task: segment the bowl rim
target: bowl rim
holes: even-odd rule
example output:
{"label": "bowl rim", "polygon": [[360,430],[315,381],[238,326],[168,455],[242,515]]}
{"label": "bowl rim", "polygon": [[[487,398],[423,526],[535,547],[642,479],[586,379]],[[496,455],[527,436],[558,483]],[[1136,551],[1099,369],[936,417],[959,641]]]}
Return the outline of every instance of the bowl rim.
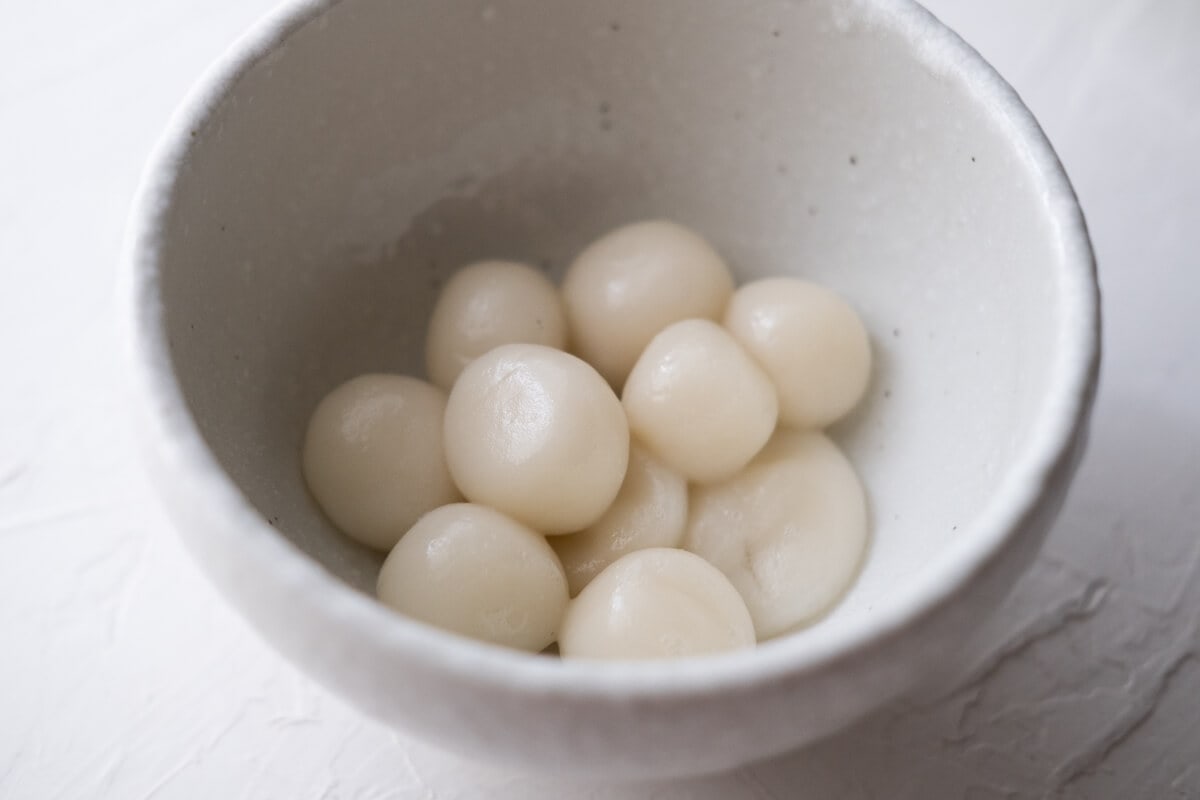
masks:
{"label": "bowl rim", "polygon": [[[127,226],[118,287],[119,317],[132,406],[142,439],[169,482],[214,523],[206,533],[242,556],[259,583],[256,594],[270,593],[290,607],[304,610],[313,626],[339,625],[344,635],[371,641],[373,650],[394,663],[423,661],[446,677],[502,690],[564,696],[640,698],[690,697],[739,689],[820,672],[867,652],[948,604],[1020,537],[1021,526],[1038,510],[1046,488],[1072,457],[1075,442],[1083,434],[1098,380],[1100,348],[1099,285],[1085,220],[1065,171],[1038,123],[1011,86],[975,50],[914,0],[851,0],[868,24],[881,26],[904,38],[925,67],[955,80],[1017,147],[1040,189],[1059,254],[1060,320],[1058,356],[1030,440],[984,509],[918,581],[895,593],[893,603],[854,625],[809,629],[803,637],[780,637],[749,651],[678,661],[623,663],[550,659],[475,642],[402,617],[344,583],[268,524],[219,464],[193,420],[172,366],[158,272],[165,227],[194,133],[212,118],[226,93],[249,70],[297,30],[345,0],[286,0],[239,38],[205,72],[175,112],[145,167]],[[221,568],[206,559],[207,548],[190,548],[215,582],[228,591]],[[273,632],[244,605],[238,608],[269,641]]]}

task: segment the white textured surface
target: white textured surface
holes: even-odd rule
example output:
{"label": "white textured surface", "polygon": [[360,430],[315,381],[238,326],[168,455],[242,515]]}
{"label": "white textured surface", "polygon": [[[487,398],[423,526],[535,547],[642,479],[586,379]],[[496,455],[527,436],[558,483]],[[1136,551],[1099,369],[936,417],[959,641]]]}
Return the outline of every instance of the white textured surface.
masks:
{"label": "white textured surface", "polygon": [[940,689],[914,697],[803,753],[715,778],[682,783],[616,787],[569,785],[469,766],[368,723],[277,658],[227,609],[180,552],[134,463],[123,421],[111,299],[121,230],[140,166],[171,109],[205,64],[271,4],[265,1],[159,2],[73,3],[13,3],[0,26],[0,357],[8,376],[0,402],[0,593],[0,798],[234,798],[728,798],[849,798],[1200,797],[1200,361],[1193,352],[1200,335],[1200,100],[1200,4],[1192,0],[938,0],[930,6],[994,62],[1038,114],[1075,182],[1093,231],[1105,292],[1105,370],[1090,451],[1066,510],[1038,563]]}

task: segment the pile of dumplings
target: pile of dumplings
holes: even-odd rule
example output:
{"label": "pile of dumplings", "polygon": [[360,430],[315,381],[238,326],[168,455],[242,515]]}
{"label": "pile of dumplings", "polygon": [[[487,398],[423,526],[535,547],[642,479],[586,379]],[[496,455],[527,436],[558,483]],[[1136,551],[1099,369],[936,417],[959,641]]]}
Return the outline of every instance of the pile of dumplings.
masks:
{"label": "pile of dumplings", "polygon": [[559,288],[528,264],[488,260],[464,266],[443,286],[425,337],[427,379],[393,374],[363,374],[336,388],[318,404],[308,427],[302,459],[307,485],[323,512],[346,536],[387,554],[376,583],[379,600],[412,619],[497,645],[540,653],[556,642],[563,658],[654,659],[696,656],[740,649],[811,624],[837,603],[859,571],[869,537],[865,492],[850,462],[822,430],[854,409],[864,393],[872,367],[868,334],[854,309],[828,289],[793,277],[766,278],[737,286],[717,250],[694,231],[670,221],[646,221],[620,227],[591,243],[570,265]]}

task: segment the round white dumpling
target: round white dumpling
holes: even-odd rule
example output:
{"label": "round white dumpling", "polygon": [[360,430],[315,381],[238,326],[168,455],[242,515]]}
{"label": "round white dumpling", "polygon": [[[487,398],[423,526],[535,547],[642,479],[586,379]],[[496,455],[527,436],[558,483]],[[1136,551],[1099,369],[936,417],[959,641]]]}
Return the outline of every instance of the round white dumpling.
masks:
{"label": "round white dumpling", "polygon": [[777,423],[777,394],[767,375],[724,329],[709,320],[687,320],[673,324],[655,336],[637,362],[626,383],[622,398],[633,434],[659,458],[692,481],[707,482],[725,479],[746,465],[768,440]]}
{"label": "round white dumpling", "polygon": [[620,401],[600,375],[583,361],[564,352],[540,345],[516,344],[498,347],[466,366],[450,394],[445,417],[445,444],[449,469],[462,493],[471,501],[491,506],[548,535],[579,531],[593,524],[612,503],[625,476],[629,449],[629,429]]}
{"label": "round white dumpling", "polygon": [[435,507],[462,499],[448,471],[443,448],[443,419],[447,401],[444,392],[419,379],[399,375],[367,374],[343,383],[321,401],[309,421],[302,459],[303,472],[310,491],[326,515],[348,536],[371,547],[387,551],[422,514]]}
{"label": "round white dumpling", "polygon": [[450,631],[507,647],[538,652],[553,642],[569,598],[563,568],[544,537],[491,508],[465,503],[443,506],[423,516],[402,538],[387,557],[378,576],[377,593],[382,602],[405,615]]}
{"label": "round white dumpling", "polygon": [[564,658],[617,659],[661,659],[704,655],[752,647],[756,643],[753,623],[742,598],[724,575],[704,560],[682,549],[650,548],[626,554],[598,574],[568,606],[559,635],[559,650]]}
{"label": "round white dumpling", "polygon": [[534,343],[564,350],[567,343],[567,326],[557,289],[542,273],[525,264],[503,261],[484,261],[471,264],[457,271],[444,287],[434,308],[426,337],[426,363],[430,381],[448,392],[466,364],[497,346],[512,343]]}
{"label": "round white dumpling", "polygon": [[568,535],[551,537],[550,542],[563,564],[573,597],[603,569],[626,553],[651,547],[678,547],[683,536],[688,507],[687,483],[681,475],[658,461],[638,445],[633,445],[630,451],[628,468],[622,485],[614,501],[601,518],[586,530]]}
{"label": "round white dumpling", "polygon": [[623,226],[594,241],[571,264],[561,285],[574,350],[597,369],[614,387],[620,388],[641,352],[655,335],[670,324],[688,318],[720,319],[733,289],[733,279],[722,258],[702,237],[680,225],[665,221],[646,221]]}
{"label": "round white dumpling", "polygon": [[853,467],[834,443],[820,433],[781,429],[743,472],[725,483],[692,489],[688,528],[682,545],[720,569],[741,593],[753,619],[760,641],[815,621],[843,595],[859,570],[869,538],[865,495]]}
{"label": "round white dumpling", "polygon": [[778,389],[781,423],[792,427],[822,428],[841,418],[857,404],[868,384],[871,368],[871,354],[868,334],[856,312],[834,292],[815,284],[794,278],[770,278],[746,284],[735,292],[725,315],[724,325],[768,373]]}

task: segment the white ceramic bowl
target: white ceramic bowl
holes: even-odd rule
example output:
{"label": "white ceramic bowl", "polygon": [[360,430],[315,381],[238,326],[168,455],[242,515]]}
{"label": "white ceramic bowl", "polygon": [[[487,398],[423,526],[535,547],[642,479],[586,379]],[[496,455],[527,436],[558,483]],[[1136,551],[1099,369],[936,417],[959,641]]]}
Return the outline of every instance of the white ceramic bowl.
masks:
{"label": "white ceramic bowl", "polygon": [[[140,426],[152,472],[192,552],[232,602],[283,654],[366,712],[461,753],[542,769],[629,777],[709,772],[791,749],[837,729],[913,685],[972,631],[1026,564],[1059,508],[1080,450],[1097,374],[1099,297],[1084,220],[1054,153],[1018,97],[977,54],[909,0],[748,0],[614,0],[567,4],[548,0],[346,0],[291,3],[240,41],[205,77],[177,115],[153,160],[133,216],[124,289]],[[874,539],[863,574],[843,604],[818,626],[734,656],[655,664],[571,663],[492,648],[410,622],[377,605],[369,594],[380,559],[334,532],[306,493],[297,462],[305,423],[318,398],[343,379],[368,370],[420,371],[422,334],[438,284],[460,263],[480,257],[525,258],[557,272],[589,238],[619,223],[650,216],[670,216],[707,234],[744,277],[782,273],[806,275],[851,297],[870,329],[878,365],[862,411],[835,432],[861,470],[873,505]]]}

